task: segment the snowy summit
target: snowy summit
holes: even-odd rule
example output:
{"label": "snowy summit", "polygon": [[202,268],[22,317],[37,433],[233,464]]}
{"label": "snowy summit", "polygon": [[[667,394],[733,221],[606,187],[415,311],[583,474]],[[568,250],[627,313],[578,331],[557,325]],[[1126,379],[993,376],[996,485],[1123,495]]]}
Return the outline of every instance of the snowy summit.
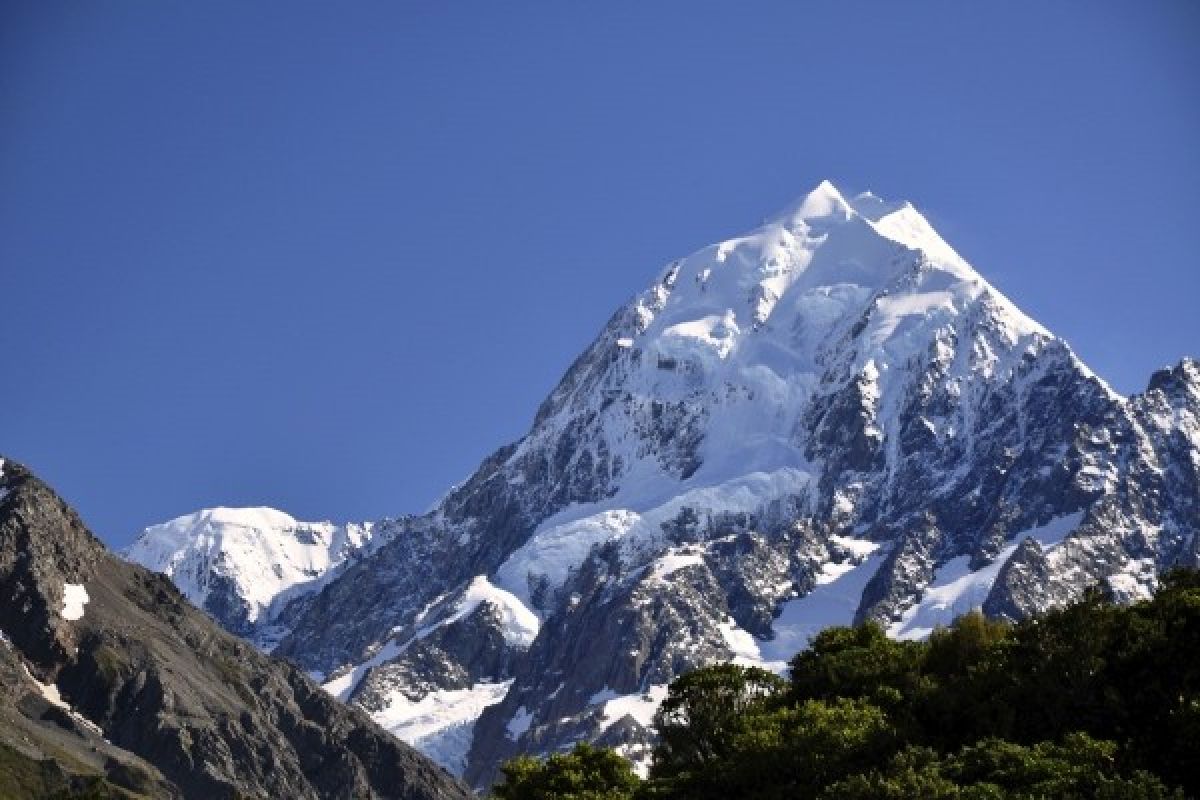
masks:
{"label": "snowy summit", "polygon": [[[864,193],[848,198],[827,180],[757,228],[668,264],[650,286],[617,311],[543,402],[527,435],[495,452],[427,514],[389,521],[369,546],[299,548],[289,525],[228,526],[200,519],[170,523],[131,556],[168,567],[187,592],[212,608],[213,586],[234,585],[247,619],[274,619],[279,652],[325,679],[327,686],[480,787],[488,784],[500,763],[518,752],[547,753],[583,738],[610,744],[643,765],[652,740],[648,724],[671,679],[702,664],[731,660],[778,669],[823,626],[877,619],[895,636],[916,637],[976,606],[992,616],[1019,618],[1069,601],[1098,581],[1124,600],[1145,595],[1165,567],[1200,562],[1194,500],[1200,493],[1200,370],[1191,360],[1155,374],[1145,393],[1126,398],[1112,391],[1058,338],[1020,311],[944,241],[915,207]],[[307,564],[320,576],[303,584]]]}
{"label": "snowy summit", "polygon": [[218,508],[202,510],[146,529],[125,552],[126,558],[169,576],[192,603],[208,611],[229,629],[270,645],[270,623],[291,598],[319,589],[329,574],[369,546],[377,527],[373,523],[337,525],[327,522],[300,522],[284,512],[264,507],[248,508]]}

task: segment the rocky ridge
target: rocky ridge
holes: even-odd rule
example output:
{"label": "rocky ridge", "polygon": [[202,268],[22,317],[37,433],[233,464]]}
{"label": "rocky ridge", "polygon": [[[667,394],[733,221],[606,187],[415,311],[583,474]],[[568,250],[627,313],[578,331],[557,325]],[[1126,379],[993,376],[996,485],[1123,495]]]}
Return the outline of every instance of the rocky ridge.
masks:
{"label": "rocky ridge", "polygon": [[447,800],[470,796],[464,787],[424,757],[378,728],[363,712],[341,705],[296,668],[267,656],[224,630],[188,603],[168,579],[111,555],[51,489],[16,462],[0,460],[0,671],[6,676],[0,702],[0,752],[24,774],[45,773],[46,781],[25,784],[23,792],[104,786],[121,796],[221,798],[277,796],[295,798],[403,798],[407,800]]}

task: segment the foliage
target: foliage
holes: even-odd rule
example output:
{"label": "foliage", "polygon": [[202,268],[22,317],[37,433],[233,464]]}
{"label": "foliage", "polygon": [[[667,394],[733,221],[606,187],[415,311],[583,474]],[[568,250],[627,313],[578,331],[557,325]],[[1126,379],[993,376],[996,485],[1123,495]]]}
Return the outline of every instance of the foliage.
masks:
{"label": "foliage", "polygon": [[632,797],[640,782],[628,762],[612,751],[580,743],[569,753],[556,754],[543,761],[523,755],[510,761],[501,768],[505,780],[494,789],[494,796],[503,800],[624,800]]}
{"label": "foliage", "polygon": [[786,682],[766,670],[732,664],[722,664],[694,671],[679,678],[671,684],[668,694],[655,715],[655,725],[659,738],[655,753],[655,762],[661,775],[688,773],[722,761],[729,753],[743,727],[745,715],[764,705],[785,688]]}
{"label": "foliage", "polygon": [[1078,733],[1067,736],[1062,744],[1045,742],[1029,747],[991,738],[963,748],[958,754],[943,757],[930,748],[909,747],[895,755],[884,770],[869,769],[833,784],[820,796],[825,800],[906,800],[917,797],[933,800],[1001,798],[1016,800],[1039,800],[1043,798],[1061,798],[1065,800],[1164,800],[1183,797],[1181,791],[1169,792],[1155,775],[1139,770],[1128,776],[1121,775],[1114,758],[1116,746]]}

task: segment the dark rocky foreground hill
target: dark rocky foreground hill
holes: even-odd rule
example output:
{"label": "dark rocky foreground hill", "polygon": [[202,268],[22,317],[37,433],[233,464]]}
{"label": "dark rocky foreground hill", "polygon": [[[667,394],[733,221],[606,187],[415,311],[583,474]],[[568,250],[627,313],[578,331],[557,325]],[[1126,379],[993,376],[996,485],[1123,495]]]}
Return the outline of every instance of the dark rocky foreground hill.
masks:
{"label": "dark rocky foreground hill", "polygon": [[87,790],[88,796],[190,798],[396,798],[406,800],[448,800],[468,797],[470,792],[440,768],[375,725],[366,714],[338,703],[295,667],[263,655],[187,603],[169,580],[111,555],[59,496],[21,465],[0,460],[0,750],[0,797],[29,797]]}

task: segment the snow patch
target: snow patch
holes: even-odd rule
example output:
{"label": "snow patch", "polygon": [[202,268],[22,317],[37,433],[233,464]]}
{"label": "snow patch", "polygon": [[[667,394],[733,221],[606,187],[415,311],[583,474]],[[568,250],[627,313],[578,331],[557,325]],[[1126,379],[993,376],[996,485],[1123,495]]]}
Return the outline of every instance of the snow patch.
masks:
{"label": "snow patch", "polygon": [[539,618],[511,593],[494,585],[483,575],[474,577],[450,615],[440,620],[435,625],[418,631],[417,638],[423,638],[435,629],[449,625],[471,614],[483,603],[488,603],[500,616],[501,632],[507,642],[518,647],[528,647],[536,637],[540,627]]}
{"label": "snow patch", "polygon": [[654,580],[663,580],[679,570],[691,566],[705,564],[703,557],[700,553],[685,551],[669,551],[652,564],[652,575]]}
{"label": "snow patch", "polygon": [[922,639],[928,637],[936,627],[950,625],[958,616],[981,607],[990,592],[1000,570],[1024,539],[1031,538],[1038,542],[1044,550],[1049,550],[1077,527],[1082,517],[1082,512],[1077,512],[1020,533],[986,566],[973,572],[969,568],[969,556],[962,556],[952,559],[937,569],[933,580],[925,590],[916,604],[905,611],[900,620],[888,627],[889,636],[900,639]]}
{"label": "snow patch", "polygon": [[761,666],[763,661],[762,653],[758,642],[752,634],[737,626],[735,621],[731,618],[726,622],[718,625],[719,631],[726,645],[734,655],[733,662],[744,666]]}
{"label": "snow patch", "polygon": [[818,578],[816,587],[806,595],[784,603],[772,627],[774,639],[758,643],[764,667],[781,674],[786,671],[788,662],[798,652],[808,647],[812,638],[824,628],[851,624],[861,602],[863,590],[882,562],[886,554],[880,551],[878,543],[852,539],[853,545],[849,548],[860,554],[870,554],[857,565],[826,564]]}
{"label": "snow patch", "polygon": [[667,695],[668,685],[653,685],[643,692],[624,695],[618,695],[612,690],[607,688],[593,696],[590,705],[604,704],[601,711],[602,729],[606,729],[626,716],[631,717],[647,730],[652,729],[654,714]]}
{"label": "snow patch", "polygon": [[[531,584],[541,583],[553,591],[560,588],[572,572],[580,567],[595,546],[618,540],[627,559],[644,563],[667,548],[662,525],[688,508],[702,514],[710,512],[756,512],[776,500],[796,495],[808,486],[812,476],[806,471],[795,469],[779,469],[769,473],[756,472],[719,483],[679,492],[679,481],[672,480],[673,487],[663,486],[668,493],[667,501],[639,512],[624,508],[588,512],[599,504],[572,507],[545,521],[523,546],[512,553],[496,572],[495,583],[510,592],[528,606],[532,606]],[[667,560],[666,566],[677,568],[696,561]]]}
{"label": "snow patch", "polygon": [[506,731],[508,738],[515,740],[525,733],[530,727],[533,718],[532,714],[523,704],[517,711],[506,726]]}
{"label": "snow patch", "polygon": [[22,661],[21,667],[27,678],[37,686],[42,697],[53,705],[63,710],[83,726],[98,736],[104,738],[103,730],[95,723],[84,716],[62,698],[61,694],[56,684],[39,682],[29,671]]}
{"label": "snow patch", "polygon": [[370,715],[377,723],[457,776],[463,775],[475,724],[484,709],[502,701],[513,681],[495,683],[480,683],[468,689],[434,691],[414,703],[399,691],[391,693],[384,708]]}
{"label": "snow patch", "polygon": [[[665,329],[661,335],[667,339],[676,341],[664,343],[664,350],[674,355],[693,354],[700,358],[705,358],[705,351],[710,351],[720,359],[726,358],[732,350],[737,336],[740,332],[736,320],[736,315],[732,309],[728,309],[721,313],[679,323]],[[700,348],[693,352],[692,347]]]}
{"label": "snow patch", "polygon": [[62,615],[64,619],[73,621],[81,619],[84,614],[84,607],[90,599],[86,590],[82,584],[64,583]]}
{"label": "snow patch", "polygon": [[1118,602],[1127,603],[1150,599],[1158,582],[1156,561],[1152,558],[1132,559],[1118,572],[1108,577],[1106,581],[1113,596]]}

